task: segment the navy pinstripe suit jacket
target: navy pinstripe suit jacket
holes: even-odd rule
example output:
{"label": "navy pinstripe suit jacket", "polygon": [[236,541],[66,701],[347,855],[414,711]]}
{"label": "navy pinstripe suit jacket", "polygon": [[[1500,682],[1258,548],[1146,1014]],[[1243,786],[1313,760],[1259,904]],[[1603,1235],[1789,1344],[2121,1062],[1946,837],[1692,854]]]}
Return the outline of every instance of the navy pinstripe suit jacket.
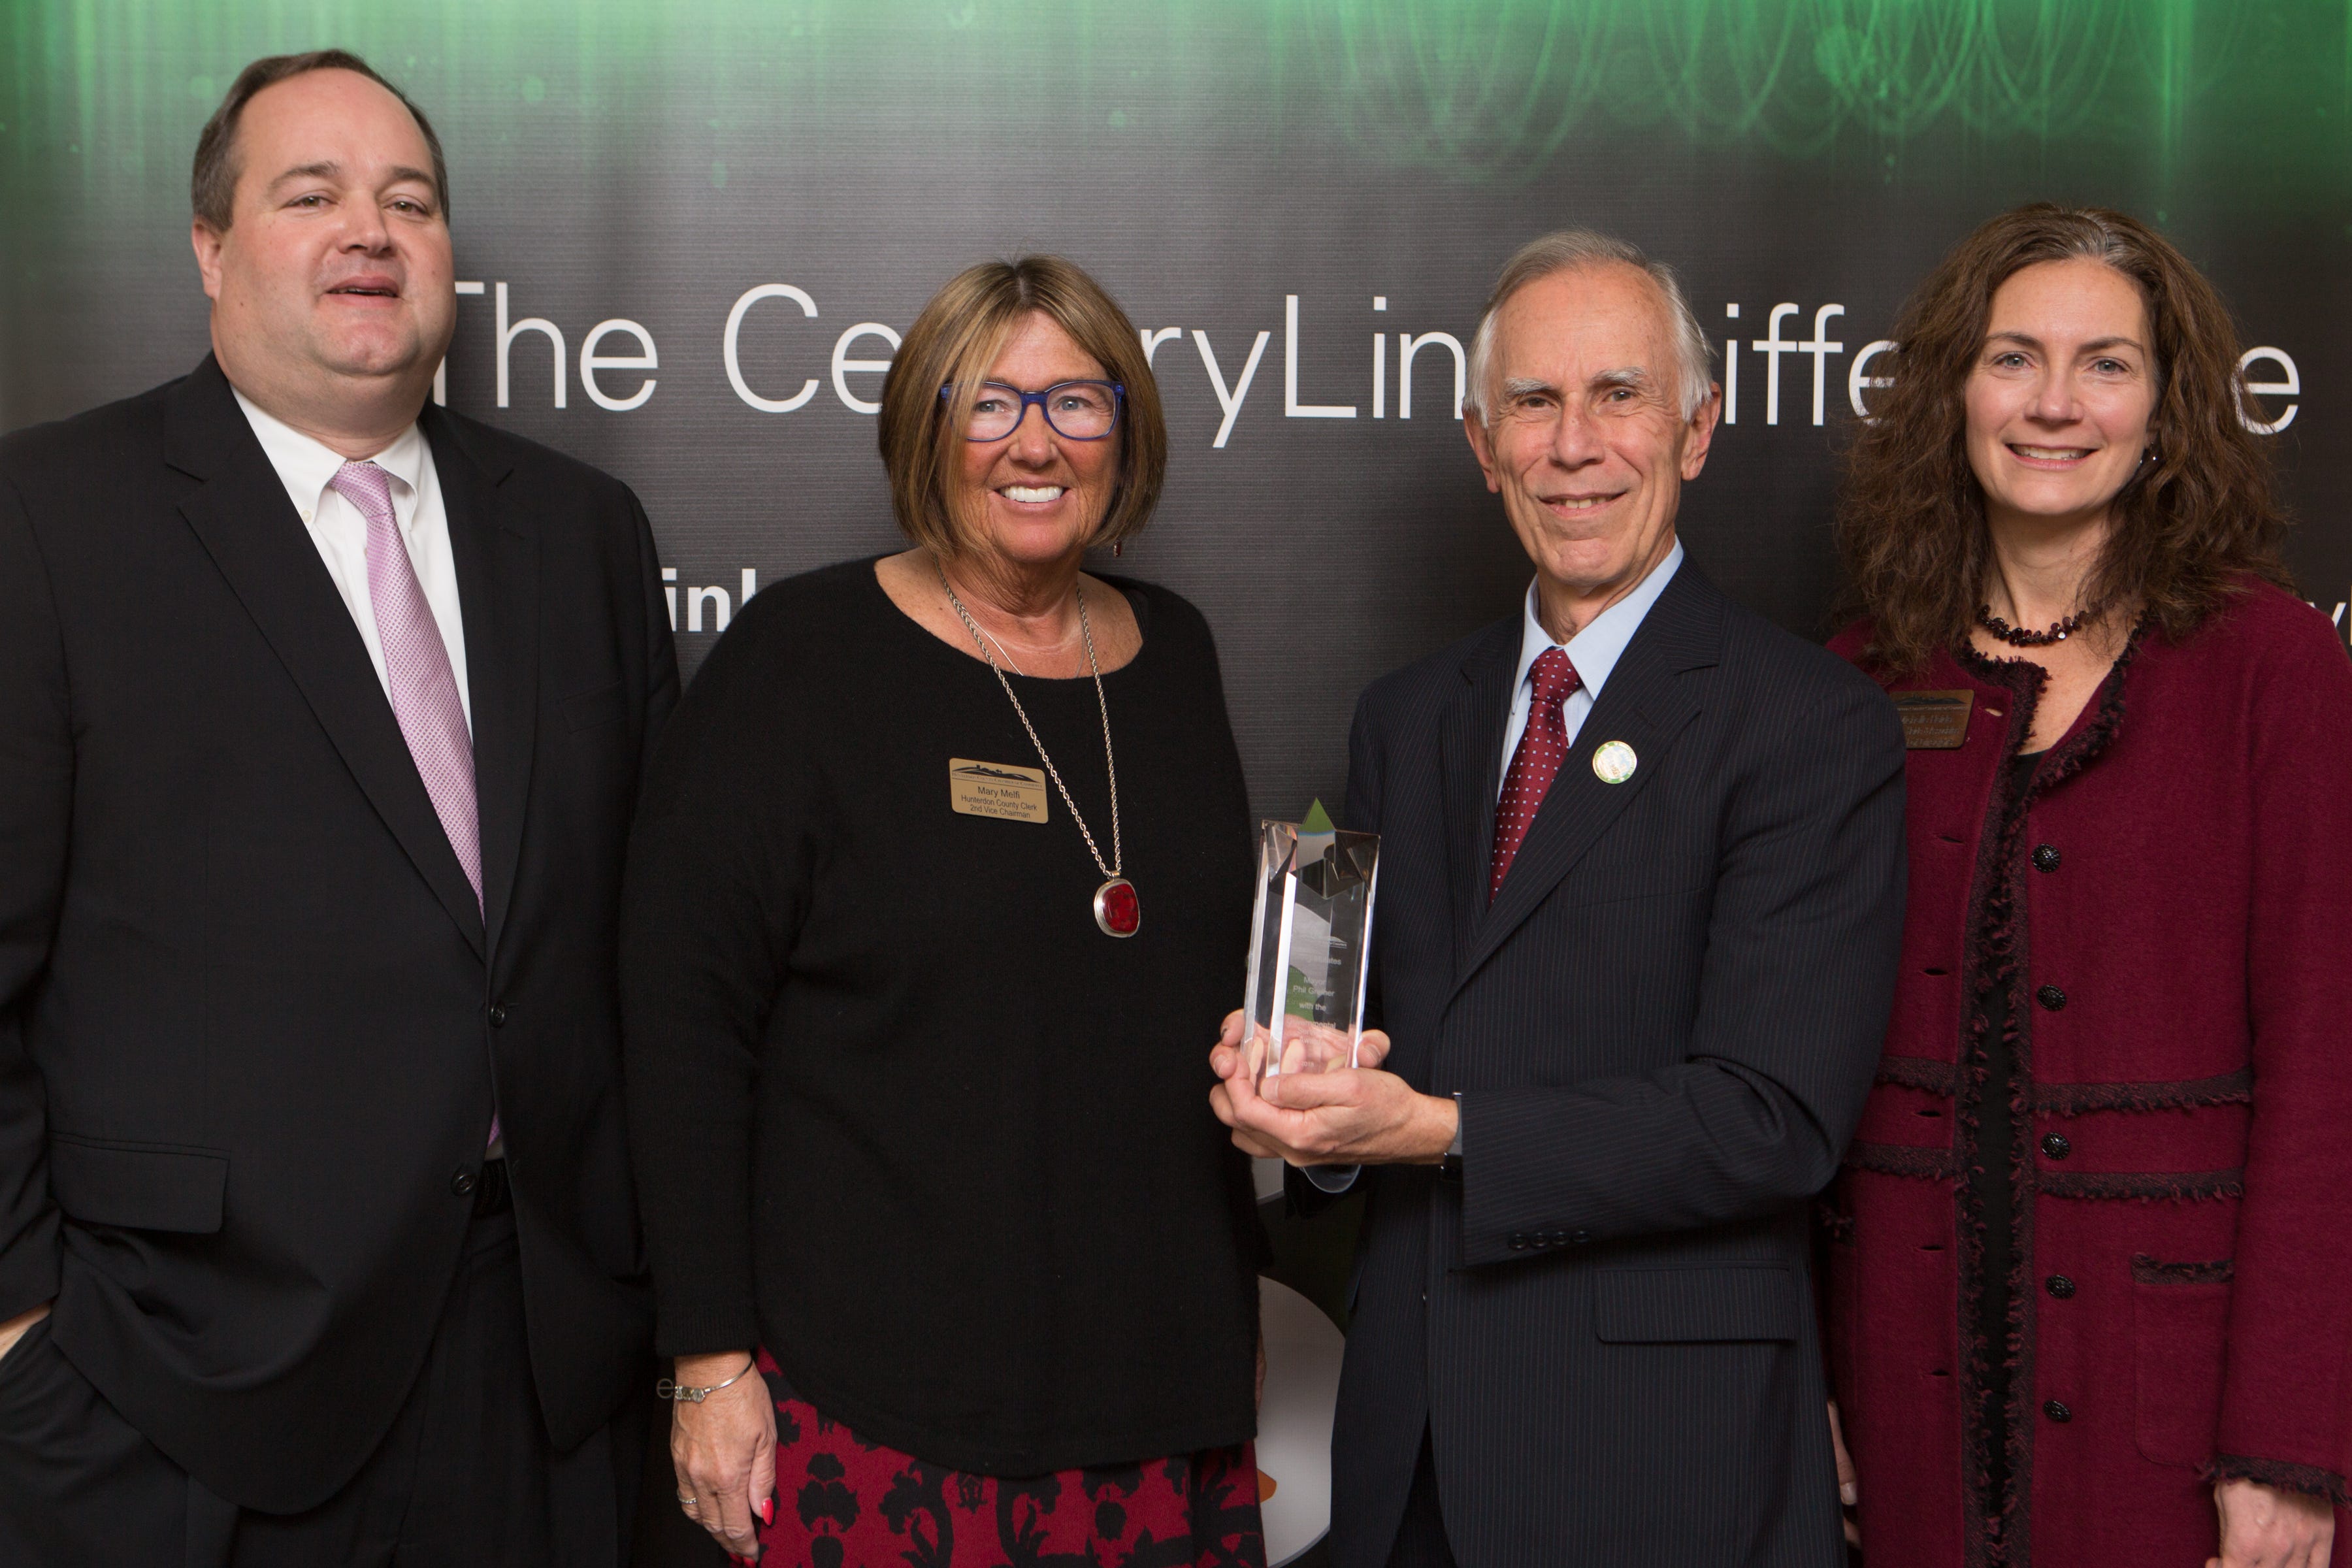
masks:
{"label": "navy pinstripe suit jacket", "polygon": [[[1904,905],[1903,736],[1889,700],[1852,667],[1733,604],[1685,561],[1612,672],[1491,907],[1485,888],[1519,627],[1517,616],[1374,684],[1361,696],[1352,733],[1347,825],[1383,836],[1373,981],[1395,1070],[1424,1092],[1463,1094],[1465,1163],[1458,1185],[1421,1166],[1373,1170],[1335,1438],[1333,1559],[1339,1568],[1382,1568],[1428,1425],[1450,1541],[1464,1568],[1528,1564],[1830,1568],[1843,1552],[1809,1275],[1807,1201],[1830,1180],[1870,1087],[1890,1006]],[[1630,780],[1602,783],[1590,761],[1611,740],[1630,744],[1639,762]]]}

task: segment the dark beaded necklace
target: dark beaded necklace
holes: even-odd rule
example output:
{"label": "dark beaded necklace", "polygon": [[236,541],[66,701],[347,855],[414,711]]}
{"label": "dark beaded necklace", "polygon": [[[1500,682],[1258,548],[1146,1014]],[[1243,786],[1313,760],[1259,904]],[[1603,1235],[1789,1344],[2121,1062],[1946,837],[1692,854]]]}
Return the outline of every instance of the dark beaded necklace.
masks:
{"label": "dark beaded necklace", "polygon": [[2063,641],[2086,621],[2095,619],[2100,610],[2095,606],[2079,611],[2044,630],[2035,631],[2016,628],[1990,612],[1989,605],[1979,605],[1977,614],[1978,625],[2008,646],[2022,647],[2046,647]]}

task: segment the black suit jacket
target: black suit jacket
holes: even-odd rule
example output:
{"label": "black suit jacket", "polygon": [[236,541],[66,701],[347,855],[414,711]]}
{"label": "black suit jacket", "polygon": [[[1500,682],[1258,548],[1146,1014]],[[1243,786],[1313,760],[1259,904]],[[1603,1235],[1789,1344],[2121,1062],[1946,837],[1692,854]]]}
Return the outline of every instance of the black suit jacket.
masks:
{"label": "black suit jacket", "polygon": [[[1426,1093],[1462,1093],[1465,1165],[1458,1185],[1421,1166],[1372,1171],[1335,1438],[1333,1560],[1341,1568],[1381,1568],[1397,1529],[1426,1425],[1451,1543],[1465,1564],[1829,1565],[1843,1548],[1809,1284],[1806,1201],[1830,1180],[1871,1083],[1891,999],[1903,907],[1902,734],[1888,700],[1848,666],[1730,603],[1685,560],[1613,668],[1491,907],[1487,869],[1521,621],[1516,617],[1376,683],[1360,699],[1352,736],[1347,825],[1382,836],[1373,973],[1393,1069]],[[1592,754],[1612,740],[1631,745],[1638,766],[1622,784],[1596,777]]]}
{"label": "black suit jacket", "polygon": [[648,1352],[650,1310],[619,1103],[614,904],[642,758],[677,691],[674,657],[646,521],[624,485],[553,452],[429,405],[421,418],[445,498],[466,631],[486,910],[449,847],[351,616],[215,363],[194,374],[141,396],[0,440],[0,1318],[54,1297],[53,1342],[142,1434],[213,1490],[246,1507],[292,1512],[330,1497],[373,1448],[419,1370],[467,1227],[496,1089],[512,1179],[534,1373],[551,1437],[568,1448],[610,1417]]}

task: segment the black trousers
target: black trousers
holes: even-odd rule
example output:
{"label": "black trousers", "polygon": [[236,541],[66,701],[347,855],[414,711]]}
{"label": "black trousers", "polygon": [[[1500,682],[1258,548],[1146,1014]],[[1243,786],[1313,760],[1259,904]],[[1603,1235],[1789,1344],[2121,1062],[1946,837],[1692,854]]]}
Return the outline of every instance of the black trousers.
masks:
{"label": "black trousers", "polygon": [[536,1402],[526,1342],[516,1231],[500,1166],[492,1163],[424,1369],[379,1447],[343,1490],[313,1510],[286,1517],[237,1508],[195,1481],[131,1427],[54,1346],[44,1320],[0,1360],[0,1563],[63,1568],[120,1563],[149,1568],[317,1568],[332,1563],[393,1568],[620,1568],[643,1465],[646,1423],[640,1404],[572,1452],[552,1453]]}
{"label": "black trousers", "polygon": [[1431,1435],[1425,1428],[1402,1522],[1389,1558],[1389,1568],[1457,1568],[1443,1521]]}

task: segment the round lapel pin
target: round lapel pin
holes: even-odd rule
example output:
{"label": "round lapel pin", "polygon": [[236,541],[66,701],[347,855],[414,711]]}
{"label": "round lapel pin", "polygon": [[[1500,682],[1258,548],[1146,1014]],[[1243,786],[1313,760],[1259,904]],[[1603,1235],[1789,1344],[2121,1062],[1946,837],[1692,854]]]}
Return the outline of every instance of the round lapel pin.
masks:
{"label": "round lapel pin", "polygon": [[1601,745],[1593,753],[1591,766],[1596,776],[1604,783],[1613,784],[1622,783],[1633,776],[1638,764],[1636,754],[1631,746],[1622,741],[1610,741]]}

